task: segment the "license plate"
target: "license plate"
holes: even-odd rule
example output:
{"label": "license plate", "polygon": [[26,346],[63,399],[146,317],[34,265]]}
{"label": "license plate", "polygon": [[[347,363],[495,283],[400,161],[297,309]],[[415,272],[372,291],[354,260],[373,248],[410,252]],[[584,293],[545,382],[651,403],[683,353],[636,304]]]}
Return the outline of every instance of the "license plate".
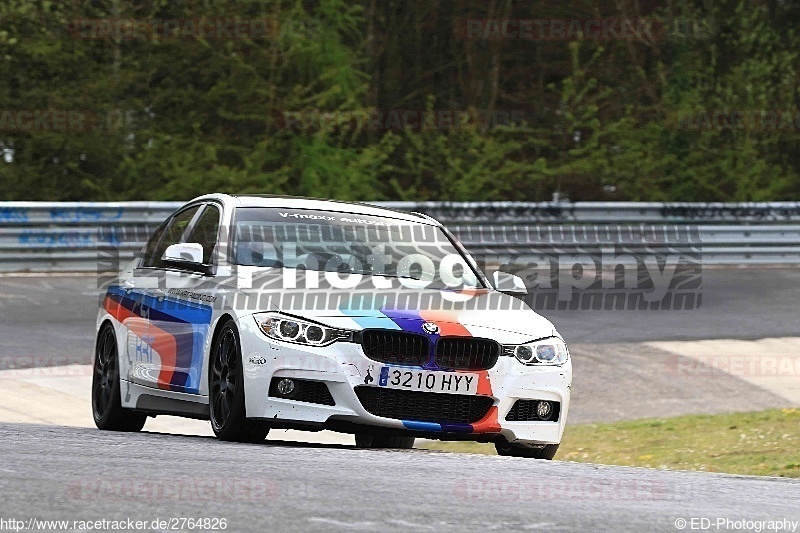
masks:
{"label": "license plate", "polygon": [[416,391],[457,394],[473,395],[477,394],[479,374],[416,370],[411,370],[403,368],[385,366],[381,368],[377,385],[383,387]]}

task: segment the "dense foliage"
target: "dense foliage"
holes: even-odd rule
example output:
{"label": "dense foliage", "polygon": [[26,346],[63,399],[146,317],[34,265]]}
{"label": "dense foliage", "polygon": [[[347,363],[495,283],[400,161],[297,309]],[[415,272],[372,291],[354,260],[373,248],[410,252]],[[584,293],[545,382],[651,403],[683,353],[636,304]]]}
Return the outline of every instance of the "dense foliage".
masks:
{"label": "dense foliage", "polygon": [[[5,0],[0,7],[0,200],[186,199],[205,192],[283,193],[348,199],[549,200],[555,194],[575,200],[734,201],[796,199],[800,188],[800,115],[797,110],[800,4],[775,0],[674,0],[666,3],[641,0],[559,1],[495,0],[193,0]],[[200,30],[202,24],[225,24],[245,21],[244,31],[209,34]],[[536,30],[532,36],[507,31],[528,21]],[[590,20],[614,26],[594,35]],[[644,31],[618,32],[626,20]],[[166,32],[165,21],[177,21],[180,31]],[[142,22],[137,34],[124,24]]]}

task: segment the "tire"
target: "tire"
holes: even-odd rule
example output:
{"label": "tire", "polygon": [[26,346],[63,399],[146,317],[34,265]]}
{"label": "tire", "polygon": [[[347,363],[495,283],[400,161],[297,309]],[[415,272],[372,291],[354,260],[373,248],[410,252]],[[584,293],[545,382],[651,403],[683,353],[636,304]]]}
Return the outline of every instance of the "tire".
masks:
{"label": "tire", "polygon": [[254,443],[264,441],[269,431],[268,426],[263,422],[247,419],[245,415],[245,396],[241,357],[241,349],[238,331],[232,320],[228,320],[219,331],[212,346],[209,367],[209,417],[212,429],[217,438],[225,441]]}
{"label": "tire", "polygon": [[92,392],[92,407],[94,422],[99,429],[104,430],[130,432],[139,432],[143,427],[148,415],[121,407],[118,349],[116,338],[113,327],[109,324],[105,324],[100,330],[96,343],[93,369]]}
{"label": "tire", "polygon": [[547,444],[540,448],[529,447],[524,445],[508,443],[504,438],[495,442],[495,447],[498,455],[503,456],[520,457],[547,460],[553,459],[559,447],[559,444]]}
{"label": "tire", "polygon": [[367,433],[356,433],[355,438],[357,447],[362,448],[387,449],[412,449],[415,441],[415,437],[409,437],[390,435]]}

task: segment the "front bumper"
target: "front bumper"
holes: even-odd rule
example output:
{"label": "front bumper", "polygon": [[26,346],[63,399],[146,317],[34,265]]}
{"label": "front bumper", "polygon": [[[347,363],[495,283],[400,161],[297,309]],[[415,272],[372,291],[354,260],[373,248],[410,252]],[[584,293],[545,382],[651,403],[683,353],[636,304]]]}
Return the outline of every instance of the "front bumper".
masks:
{"label": "front bumper", "polygon": [[[326,347],[310,347],[270,340],[258,329],[253,320],[248,317],[239,323],[245,384],[246,414],[248,418],[268,420],[283,427],[329,428],[348,431],[366,427],[442,439],[492,440],[502,436],[510,442],[518,441],[533,444],[560,443],[569,409],[572,372],[570,361],[560,366],[524,366],[512,357],[501,356],[494,368],[477,373],[483,382],[478,393],[492,398],[492,405],[484,417],[474,423],[458,426],[381,417],[368,412],[356,396],[355,387],[363,386],[368,372],[384,365],[366,358],[359,344],[342,341]],[[269,396],[270,383],[275,376],[322,382],[327,387],[336,405],[324,405]],[[559,402],[560,412],[557,421],[510,421],[505,418],[516,401],[531,399]]]}

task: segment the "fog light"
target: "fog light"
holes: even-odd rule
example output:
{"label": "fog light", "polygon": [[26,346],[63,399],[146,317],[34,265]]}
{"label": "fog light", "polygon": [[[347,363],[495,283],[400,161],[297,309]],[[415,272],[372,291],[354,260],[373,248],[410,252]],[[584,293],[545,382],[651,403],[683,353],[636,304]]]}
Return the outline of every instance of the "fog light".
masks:
{"label": "fog light", "polygon": [[545,420],[549,419],[552,410],[550,402],[544,401],[539,401],[537,405],[537,415],[541,420]]}
{"label": "fog light", "polygon": [[278,393],[284,396],[290,396],[295,389],[295,384],[292,379],[284,378],[279,381],[276,386]]}

